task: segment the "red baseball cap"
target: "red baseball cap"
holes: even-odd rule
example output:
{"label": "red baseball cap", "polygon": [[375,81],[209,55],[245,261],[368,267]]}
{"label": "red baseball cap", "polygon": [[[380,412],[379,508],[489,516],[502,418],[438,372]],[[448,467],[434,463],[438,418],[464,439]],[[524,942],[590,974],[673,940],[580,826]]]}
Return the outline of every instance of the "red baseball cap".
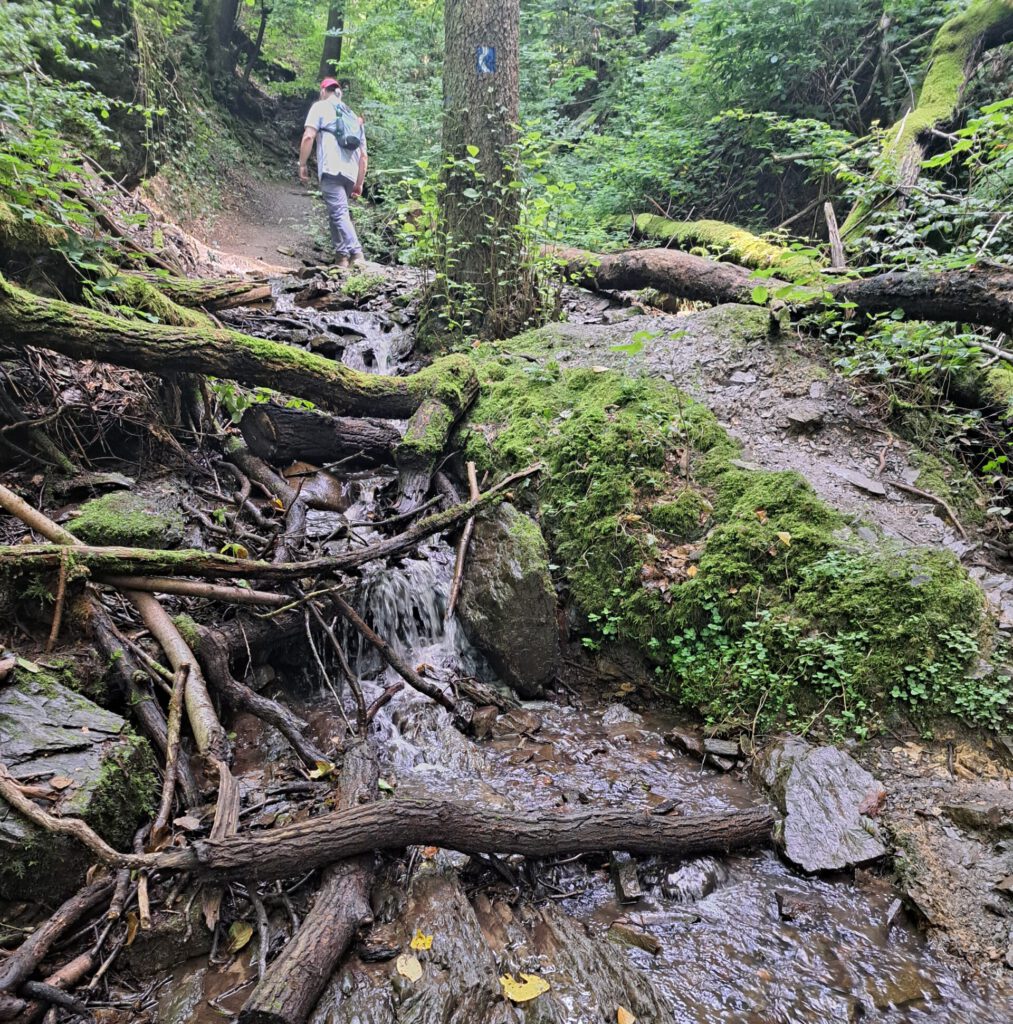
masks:
{"label": "red baseball cap", "polygon": [[339,87],[340,83],[336,79],[328,77],[324,79],[320,84],[320,89],[326,89]]}

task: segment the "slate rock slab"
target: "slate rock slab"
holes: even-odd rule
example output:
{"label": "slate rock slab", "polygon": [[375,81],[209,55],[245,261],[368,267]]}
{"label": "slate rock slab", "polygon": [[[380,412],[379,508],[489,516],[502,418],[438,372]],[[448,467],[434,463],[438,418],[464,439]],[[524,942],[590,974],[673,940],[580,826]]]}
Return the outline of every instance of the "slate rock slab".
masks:
{"label": "slate rock slab", "polygon": [[888,851],[878,825],[873,819],[886,795],[881,783],[843,751],[830,746],[814,747],[795,737],[787,737],[776,742],[764,751],[757,764],[757,774],[785,817],[775,830],[775,836],[787,859],[809,873],[832,872],[855,867],[883,857]]}
{"label": "slate rock slab", "polygon": [[[34,674],[19,668],[11,685],[0,687],[0,753],[13,777],[40,790],[46,798],[45,807],[53,815],[81,817],[111,844],[126,849],[138,823],[158,789],[154,761],[148,743],[134,734],[122,717],[105,710],[44,673]],[[60,901],[79,888],[91,859],[75,841],[43,832],[0,800],[0,899]]]}
{"label": "slate rock slab", "polygon": [[511,505],[503,504],[493,515],[477,519],[457,610],[469,640],[483,653],[500,678],[524,698],[541,697],[544,686],[557,675],[560,664],[556,615],[556,596],[549,572],[548,549],[537,523]]}

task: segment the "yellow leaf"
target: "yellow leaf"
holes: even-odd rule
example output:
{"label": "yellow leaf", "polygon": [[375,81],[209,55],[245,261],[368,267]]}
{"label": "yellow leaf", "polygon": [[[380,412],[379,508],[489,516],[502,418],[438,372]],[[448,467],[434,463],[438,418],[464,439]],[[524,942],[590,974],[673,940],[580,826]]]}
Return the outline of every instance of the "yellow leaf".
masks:
{"label": "yellow leaf", "polygon": [[791,534],[788,532],[779,532],[777,535],[778,539],[786,546],[790,546],[791,542]]}
{"label": "yellow leaf", "polygon": [[126,939],[126,946],[128,947],[132,945],[136,938],[140,923],[137,914],[132,911],[128,911],[126,915],[127,928]]}
{"label": "yellow leaf", "polygon": [[402,954],[397,958],[396,965],[397,972],[402,976],[413,982],[417,982],[422,977],[423,971],[421,963],[415,956],[408,954]]}
{"label": "yellow leaf", "polygon": [[692,565],[687,568],[686,573],[689,578],[695,578],[699,571],[698,566]]}
{"label": "yellow leaf", "polygon": [[768,517],[766,511],[761,509],[755,511],[756,517],[760,523],[765,523]]}
{"label": "yellow leaf", "polygon": [[617,1024],[636,1024],[636,1019],[632,1013],[621,1005],[617,1010]]}
{"label": "yellow leaf", "polygon": [[285,505],[281,498],[275,496],[272,500],[272,504],[277,508],[283,510],[285,509]]}
{"label": "yellow leaf", "polygon": [[229,953],[236,953],[248,944],[253,935],[254,929],[249,923],[242,921],[236,921],[230,926],[228,934],[229,940],[225,950]]}
{"label": "yellow leaf", "polygon": [[323,779],[333,774],[336,769],[335,764],[325,761],[317,761],[315,768],[307,773],[310,779]]}
{"label": "yellow leaf", "polygon": [[513,1002],[524,1002],[529,1001],[550,990],[550,984],[545,980],[535,975],[520,973],[521,982],[517,982],[512,975],[501,976],[499,980],[504,991],[504,995]]}
{"label": "yellow leaf", "polygon": [[412,950],[429,950],[433,942],[433,935],[426,935],[418,928],[415,935],[410,944]]}

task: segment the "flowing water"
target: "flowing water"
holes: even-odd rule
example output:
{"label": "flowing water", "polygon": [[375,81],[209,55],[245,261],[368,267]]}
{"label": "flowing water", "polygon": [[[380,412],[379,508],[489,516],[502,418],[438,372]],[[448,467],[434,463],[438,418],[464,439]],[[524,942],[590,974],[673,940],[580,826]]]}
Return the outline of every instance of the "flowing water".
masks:
{"label": "flowing water", "polygon": [[[685,861],[645,858],[637,864],[642,897],[620,904],[606,857],[589,856],[539,864],[519,858],[485,859],[426,849],[387,869],[375,892],[376,923],[365,945],[337,972],[312,1019],[314,1024],[597,1024],[616,1021],[621,1007],[643,1024],[826,1024],[857,1021],[1005,1024],[1013,1019],[1011,991],[976,980],[935,950],[894,905],[897,894],[886,879],[870,871],[833,879],[809,878],[789,868],[771,851]],[[586,803],[630,806],[677,814],[746,807],[764,799],[745,778],[714,773],[668,747],[662,735],[680,722],[663,712],[640,716],[619,705],[585,703],[575,697],[526,704],[517,730],[502,726],[482,743],[461,736],[444,710],[406,687],[381,711],[372,727],[383,779],[400,794],[445,794],[490,806],[545,810]],[[356,597],[360,613],[410,662],[436,680],[471,674],[494,683],[486,663],[469,644],[457,620],[445,616],[455,553],[445,540],[435,537],[395,564],[367,566]],[[346,364],[379,373],[404,359],[404,336],[391,328],[344,321],[362,334],[343,353]],[[398,678],[358,636],[347,635],[351,659],[368,703]],[[347,522],[367,522],[391,476],[362,474],[344,480]],[[510,971],[539,975],[551,987],[533,1001],[515,1005],[501,999],[498,976]],[[417,952],[424,974],[414,983],[398,974],[393,956],[406,949],[417,928],[434,939],[430,950]],[[323,690],[302,711],[336,724],[332,695]],[[308,526],[318,537],[330,534],[338,521],[334,514],[314,513]],[[372,539],[371,527],[358,526],[353,537],[330,542],[333,550]],[[316,314],[333,330],[343,314]]]}

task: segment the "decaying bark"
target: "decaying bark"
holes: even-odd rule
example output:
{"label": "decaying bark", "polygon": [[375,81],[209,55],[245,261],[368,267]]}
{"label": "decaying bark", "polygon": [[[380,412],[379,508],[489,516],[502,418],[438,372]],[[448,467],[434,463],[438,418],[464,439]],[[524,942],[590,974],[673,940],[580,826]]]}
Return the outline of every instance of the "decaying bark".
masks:
{"label": "decaying bark", "polygon": [[[936,272],[922,271],[899,271],[823,286],[796,287],[791,301],[802,313],[824,301],[846,300],[855,303],[857,313],[871,313],[900,308],[914,319],[974,323],[995,327],[1005,332],[1013,331],[1013,270],[995,265],[982,265],[968,269]],[[590,287],[607,290],[629,290],[650,287],[684,298],[715,303],[753,303],[753,289],[762,285],[765,296],[790,285],[782,280],[753,278],[749,269],[667,249],[645,249],[598,257],[578,250],[556,250],[567,262],[567,270]]]}
{"label": "decaying bark", "polygon": [[271,403],[250,406],[245,412],[240,423],[240,428],[250,452],[274,465],[284,465],[295,460],[323,464],[347,459],[349,465],[373,465],[390,460],[395,447],[401,442],[401,432],[386,421],[364,418],[334,417],[307,410],[297,410]]}
{"label": "decaying bark", "polygon": [[[312,907],[298,930],[273,963],[245,1004],[240,1014],[240,1024],[304,1024],[338,964],[361,928],[373,920],[369,897],[374,873],[374,854],[370,852],[330,865],[325,870]],[[365,742],[360,742],[347,749],[339,783],[339,808],[345,810],[376,799],[378,776],[376,761]]]}
{"label": "decaying bark", "polygon": [[248,877],[263,880],[281,878],[373,850],[401,849],[410,845],[433,845],[471,853],[514,853],[540,858],[622,849],[631,853],[691,856],[769,843],[774,822],[773,812],[767,807],[683,817],[653,815],[646,811],[616,808],[516,813],[473,803],[432,797],[424,799],[398,798],[331,814],[255,834],[243,834],[220,843],[201,839],[188,849],[157,854],[152,864],[162,869],[191,870],[206,878]]}

